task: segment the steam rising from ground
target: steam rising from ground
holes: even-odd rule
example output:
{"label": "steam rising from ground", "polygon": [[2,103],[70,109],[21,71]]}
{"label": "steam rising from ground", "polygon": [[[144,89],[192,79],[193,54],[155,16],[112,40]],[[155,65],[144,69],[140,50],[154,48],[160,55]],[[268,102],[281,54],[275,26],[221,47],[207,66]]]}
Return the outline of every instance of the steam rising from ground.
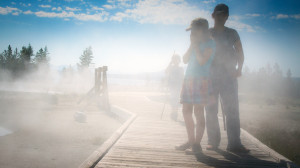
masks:
{"label": "steam rising from ground", "polygon": [[[87,92],[92,87],[94,82],[93,69],[88,69],[78,72],[70,68],[62,71],[50,70],[44,67],[39,67],[38,71],[26,75],[20,78],[15,79],[10,73],[1,71],[0,92],[0,147],[2,151],[0,154],[0,167],[43,167],[47,164],[47,167],[77,167],[113,133],[122,123],[118,120],[107,115],[107,113],[99,109],[96,101],[86,102],[77,105],[77,103],[81,96]],[[73,117],[75,113],[83,109],[87,117],[87,123],[77,123]]]}
{"label": "steam rising from ground", "polygon": [[78,71],[71,67],[58,71],[59,70],[50,69],[47,67],[40,66],[37,71],[27,74],[19,78],[14,79],[8,71],[1,71],[0,74],[1,83],[0,84],[0,90],[14,91],[37,92],[48,92],[71,93],[85,93],[93,86],[94,78],[93,74],[94,74],[93,69],[83,69],[82,71]]}

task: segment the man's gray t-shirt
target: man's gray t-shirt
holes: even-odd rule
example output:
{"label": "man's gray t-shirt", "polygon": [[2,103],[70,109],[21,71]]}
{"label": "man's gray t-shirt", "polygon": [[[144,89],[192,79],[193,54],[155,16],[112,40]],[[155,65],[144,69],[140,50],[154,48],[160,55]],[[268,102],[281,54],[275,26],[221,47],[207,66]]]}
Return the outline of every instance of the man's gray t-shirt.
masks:
{"label": "man's gray t-shirt", "polygon": [[236,68],[238,58],[237,57],[236,51],[234,48],[234,43],[240,39],[239,35],[238,35],[237,31],[231,28],[225,27],[224,31],[222,32],[217,32],[214,28],[210,28],[209,30],[212,36],[216,43],[216,51],[213,63],[212,62],[212,67],[214,70],[218,70],[224,73],[229,73],[233,72]]}

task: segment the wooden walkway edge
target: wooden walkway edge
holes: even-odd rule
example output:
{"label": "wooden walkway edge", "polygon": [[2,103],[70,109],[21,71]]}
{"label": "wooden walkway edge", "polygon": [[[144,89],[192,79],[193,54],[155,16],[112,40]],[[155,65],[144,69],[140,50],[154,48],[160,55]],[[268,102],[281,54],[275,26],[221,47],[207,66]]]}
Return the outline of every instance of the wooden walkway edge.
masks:
{"label": "wooden walkway edge", "polygon": [[135,119],[136,118],[136,114],[130,112],[117,106],[112,106],[111,109],[112,112],[114,112],[114,114],[122,118],[127,118],[127,120],[119,129],[114,132],[112,136],[108,139],[96,150],[78,167],[80,168],[88,168],[95,167],[95,166],[103,157],[109,150],[117,141],[122,135],[130,125]]}
{"label": "wooden walkway edge", "polygon": [[296,168],[300,168],[290,160],[282,155],[278,153],[266,145],[264,144],[248,132],[245,130],[241,128],[241,132],[242,136],[244,136],[251,140],[257,147],[261,149],[267,153],[279,163],[282,165],[287,165],[285,166],[289,168],[291,167]]}

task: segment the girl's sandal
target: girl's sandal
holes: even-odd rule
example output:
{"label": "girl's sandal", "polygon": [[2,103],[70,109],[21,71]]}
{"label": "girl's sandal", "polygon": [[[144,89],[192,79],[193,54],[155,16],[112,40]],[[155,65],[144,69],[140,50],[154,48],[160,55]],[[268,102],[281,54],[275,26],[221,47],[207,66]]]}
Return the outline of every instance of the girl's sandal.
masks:
{"label": "girl's sandal", "polygon": [[202,149],[200,145],[201,144],[193,144],[191,149],[184,150],[186,151],[184,152],[188,155],[197,155],[202,154]]}
{"label": "girl's sandal", "polygon": [[190,148],[191,146],[189,142],[186,142],[186,143],[176,146],[175,145],[175,149],[181,151],[185,151],[185,150]]}

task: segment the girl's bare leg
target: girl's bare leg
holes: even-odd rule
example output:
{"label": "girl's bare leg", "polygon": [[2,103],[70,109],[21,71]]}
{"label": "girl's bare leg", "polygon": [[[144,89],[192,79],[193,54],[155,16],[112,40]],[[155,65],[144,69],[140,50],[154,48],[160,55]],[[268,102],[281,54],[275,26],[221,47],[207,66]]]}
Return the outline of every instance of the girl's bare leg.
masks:
{"label": "girl's bare leg", "polygon": [[194,127],[194,123],[192,115],[193,113],[193,105],[191,104],[183,104],[183,116],[185,123],[188,136],[189,143],[191,144],[191,145],[195,143],[195,138]]}
{"label": "girl's bare leg", "polygon": [[195,105],[194,114],[195,114],[196,122],[196,133],[195,142],[196,144],[200,144],[201,141],[204,133],[205,127],[204,109],[204,106],[202,105]]}

